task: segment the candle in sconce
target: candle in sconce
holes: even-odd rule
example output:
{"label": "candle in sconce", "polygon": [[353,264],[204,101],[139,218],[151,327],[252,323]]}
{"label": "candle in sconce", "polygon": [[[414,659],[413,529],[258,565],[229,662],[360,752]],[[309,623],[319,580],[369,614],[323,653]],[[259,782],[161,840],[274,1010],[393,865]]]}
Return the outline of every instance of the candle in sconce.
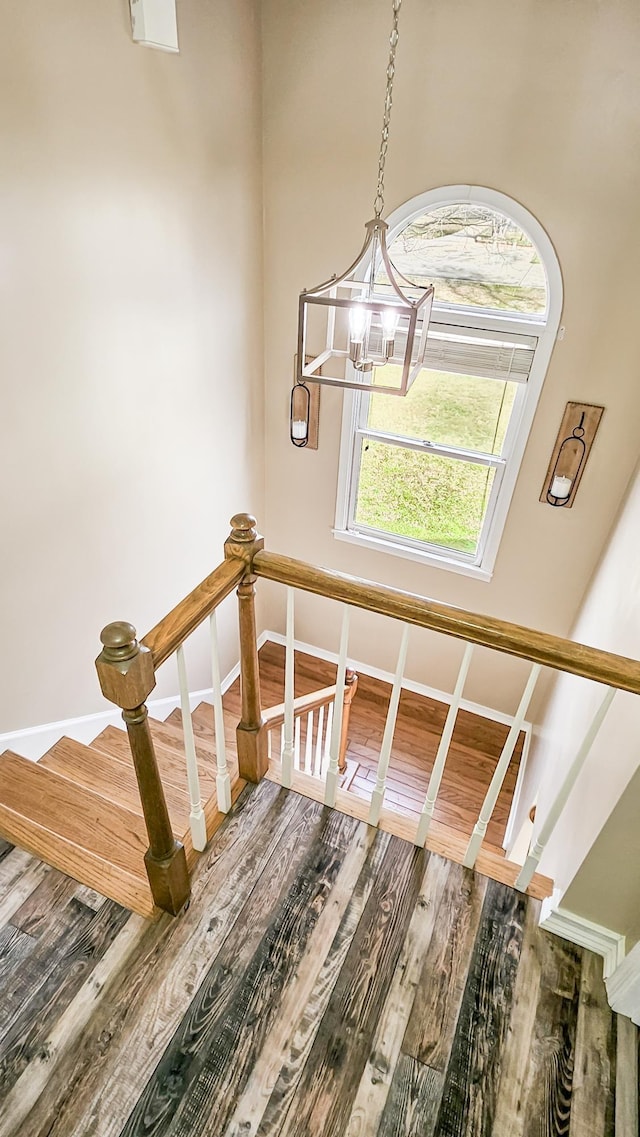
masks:
{"label": "candle in sconce", "polygon": [[308,431],[308,426],[306,420],[293,420],[291,430],[292,438],[298,440],[306,439]]}
{"label": "candle in sconce", "polygon": [[558,499],[566,499],[570,496],[572,483],[572,479],[564,476],[555,476],[553,479],[550,492],[552,496]]}

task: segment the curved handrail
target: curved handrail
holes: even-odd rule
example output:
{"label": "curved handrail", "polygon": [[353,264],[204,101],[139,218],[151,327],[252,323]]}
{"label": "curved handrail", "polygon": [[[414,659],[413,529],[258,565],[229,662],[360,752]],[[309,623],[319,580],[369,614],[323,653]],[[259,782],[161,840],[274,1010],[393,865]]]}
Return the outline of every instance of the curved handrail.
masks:
{"label": "curved handrail", "polygon": [[253,556],[252,569],[256,575],[422,627],[444,633],[463,640],[640,695],[640,662],[567,639],[492,617],[479,614],[335,571],[316,567],[299,560],[261,550]]}

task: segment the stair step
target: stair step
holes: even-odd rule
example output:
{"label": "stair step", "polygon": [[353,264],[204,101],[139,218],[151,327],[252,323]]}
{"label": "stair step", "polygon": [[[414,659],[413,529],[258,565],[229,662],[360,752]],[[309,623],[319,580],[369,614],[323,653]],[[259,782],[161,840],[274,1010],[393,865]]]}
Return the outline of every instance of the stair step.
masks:
{"label": "stair step", "polygon": [[[172,786],[181,791],[187,786],[186,761],[181,739],[174,739],[176,746],[172,748],[166,744],[167,732],[157,730],[165,725],[150,719],[149,723],[158,765],[163,785]],[[132,761],[128,737],[125,732],[114,726],[108,726],[93,741],[92,748],[98,749],[131,767]],[[208,750],[198,747],[196,751],[199,761],[199,771],[202,796],[207,799],[215,790],[215,761]]]}
{"label": "stair step", "polygon": [[[94,793],[142,817],[143,813],[136,777],[130,755],[127,764],[107,753],[65,737],[57,742],[40,760],[39,765],[64,776]],[[174,835],[180,841],[189,825],[189,813],[190,807],[186,783],[182,789],[166,784],[164,790]]]}
{"label": "stair step", "polygon": [[155,912],[143,862],[147,839],[142,818],[133,812],[105,799],[52,770],[7,751],[0,758],[0,831],[4,837],[91,888],[144,916],[153,916]]}

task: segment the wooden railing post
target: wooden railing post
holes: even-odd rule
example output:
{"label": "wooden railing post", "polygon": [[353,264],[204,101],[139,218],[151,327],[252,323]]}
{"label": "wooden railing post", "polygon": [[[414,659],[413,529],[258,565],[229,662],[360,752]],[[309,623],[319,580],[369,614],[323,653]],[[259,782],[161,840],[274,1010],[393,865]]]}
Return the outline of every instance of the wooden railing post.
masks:
{"label": "wooden railing post", "polygon": [[239,609],[241,705],[241,719],[236,730],[239,773],[241,778],[255,783],[259,782],[268,770],[267,734],[262,716],[255,608],[255,576],[252,571],[253,556],[264,548],[264,540],[257,534],[255,518],[247,514],[237,514],[231,519],[232,531],[225,544],[225,557],[245,560],[247,571],[237,590]]}
{"label": "wooden railing post", "polygon": [[347,754],[349,724],[351,705],[354,697],[357,691],[358,683],[358,677],[355,671],[351,669],[347,669],[345,677],[346,688],[344,694],[343,711],[338,768],[341,774],[345,772],[347,765],[346,753]]}
{"label": "wooden railing post", "polygon": [[148,714],[145,701],[155,686],[155,676],[151,652],[137,643],[135,627],[126,622],[114,622],[105,627],[101,633],[102,651],[95,662],[102,691],[106,698],[121,708],[127,729],[149,843],[144,860],[154,902],[158,907],[176,916],[181,910],[191,894],[185,851],[181,843],[174,838],[148,723]]}

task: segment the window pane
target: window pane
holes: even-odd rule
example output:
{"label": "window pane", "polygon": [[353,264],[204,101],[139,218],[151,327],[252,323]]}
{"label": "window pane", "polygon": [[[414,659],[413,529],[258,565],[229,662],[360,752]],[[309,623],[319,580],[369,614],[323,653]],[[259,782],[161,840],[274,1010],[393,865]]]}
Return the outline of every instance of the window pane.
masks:
{"label": "window pane", "polygon": [[546,282],[545,273],[534,245],[522,230],[504,215],[483,206],[458,203],[433,210],[411,222],[390,245],[391,260],[401,273],[417,284],[435,284],[435,302],[543,315],[546,310]]}
{"label": "window pane", "polygon": [[412,450],[363,438],[360,475],[355,521],[357,526],[366,526],[397,536],[425,542],[472,555],[476,553],[496,469],[464,461]]}
{"label": "window pane", "polygon": [[394,395],[372,394],[370,398],[367,424],[370,428],[411,438],[497,455],[501,454],[507,427],[513,407],[517,383],[423,370],[415,380],[406,397],[400,398]]}

